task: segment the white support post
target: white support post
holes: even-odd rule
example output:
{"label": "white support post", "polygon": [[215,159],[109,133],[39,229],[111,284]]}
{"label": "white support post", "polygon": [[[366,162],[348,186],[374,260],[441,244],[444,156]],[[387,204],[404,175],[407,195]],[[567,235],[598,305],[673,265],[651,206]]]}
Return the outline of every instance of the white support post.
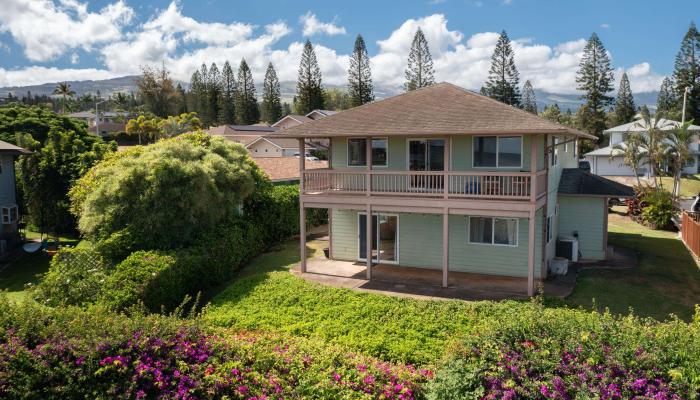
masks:
{"label": "white support post", "polygon": [[299,202],[300,212],[300,269],[302,273],[306,273],[306,214],[303,200],[304,186],[305,158],[305,143],[304,139],[299,139],[299,164],[300,186]]}
{"label": "white support post", "polygon": [[367,206],[366,219],[366,266],[367,264],[366,272],[366,276],[367,280],[371,280],[372,272],[372,260],[373,256],[372,252],[373,242],[372,238],[373,232],[372,219],[372,208],[369,203]]}
{"label": "white support post", "polygon": [[444,199],[448,199],[449,195],[450,178],[448,173],[451,169],[450,148],[450,137],[446,137],[444,147],[444,169],[445,173],[443,173]]}
{"label": "white support post", "polygon": [[535,212],[534,207],[530,212],[528,222],[529,222],[528,259],[528,273],[527,294],[531,297],[535,295],[535,276],[534,278],[535,270],[535,225]]}
{"label": "white support post", "polygon": [[372,154],[372,137],[368,137],[366,140],[366,164],[367,168],[366,177],[366,194],[369,198],[371,190],[371,186]]}
{"label": "white support post", "polygon": [[538,135],[530,135],[531,148],[530,151],[530,188],[531,194],[530,199],[532,203],[535,203],[537,199],[537,141]]}
{"label": "white support post", "polygon": [[443,211],[443,260],[442,283],[442,287],[447,289],[448,285],[449,261],[449,209],[445,208]]}

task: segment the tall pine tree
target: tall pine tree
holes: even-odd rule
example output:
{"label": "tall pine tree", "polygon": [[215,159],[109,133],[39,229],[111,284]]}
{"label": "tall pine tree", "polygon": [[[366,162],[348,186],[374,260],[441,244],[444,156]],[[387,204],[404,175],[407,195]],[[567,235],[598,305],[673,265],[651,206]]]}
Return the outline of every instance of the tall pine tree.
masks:
{"label": "tall pine tree", "polygon": [[531,113],[536,114],[537,116],[538,112],[535,93],[530,81],[526,80],[523,87],[522,104],[524,110]]}
{"label": "tall pine tree", "polygon": [[208,106],[208,119],[212,125],[216,125],[219,121],[220,117],[220,111],[219,107],[221,102],[220,99],[222,91],[222,86],[221,75],[216,64],[212,63],[209,69]]}
{"label": "tall pine tree", "polygon": [[238,90],[236,91],[235,102],[236,119],[239,124],[249,125],[254,124],[259,122],[260,116],[256,95],[256,91],[251,71],[244,58],[242,59],[239,67],[237,80],[238,86]]}
{"label": "tall pine tree", "polygon": [[674,90],[674,86],[672,80],[666,76],[662,82],[657,99],[657,112],[671,119],[676,119],[677,102]]}
{"label": "tall pine tree", "polygon": [[429,49],[427,41],[421,29],[419,27],[414,36],[408,60],[408,64],[405,73],[406,81],[404,86],[406,91],[410,91],[434,84],[435,82],[433,65],[433,61]]}
{"label": "tall pine tree", "polygon": [[596,135],[602,139],[602,133],[606,126],[606,117],[605,113],[606,109],[614,99],[607,94],[613,89],[613,75],[609,57],[602,43],[596,33],[593,33],[586,44],[577,74],[576,81],[578,85],[577,89],[584,92],[581,97],[585,102],[585,121],[583,121],[583,128]]}
{"label": "tall pine tree", "polygon": [[202,89],[202,85],[200,73],[198,70],[195,70],[192,75],[190,81],[190,90],[188,94],[188,109],[197,112],[200,117],[201,121],[200,102],[200,98]]}
{"label": "tall pine tree", "polygon": [[675,92],[678,103],[678,109],[682,111],[683,97],[685,88],[689,86],[690,90],[687,96],[686,111],[686,120],[694,119],[696,121],[700,121],[700,34],[696,28],[695,24],[691,22],[690,26],[681,43],[681,47],[676,57],[673,79],[675,83]]}
{"label": "tall pine tree", "polygon": [[636,112],[633,96],[628,78],[625,72],[622,75],[614,109],[617,124],[624,124],[632,121]]}
{"label": "tall pine tree", "polygon": [[221,88],[220,103],[219,107],[220,111],[220,122],[227,124],[233,124],[236,122],[235,113],[235,104],[236,82],[235,76],[229,61],[227,60],[222,68],[221,81]]}
{"label": "tall pine tree", "polygon": [[201,67],[199,72],[200,86],[199,92],[197,97],[198,103],[198,114],[201,121],[205,126],[210,126],[215,123],[215,121],[211,121],[210,116],[209,91],[209,72],[207,66],[203,63]]}
{"label": "tall pine tree", "polygon": [[324,103],[323,88],[321,82],[322,77],[313,46],[307,38],[301,58],[298,72],[297,95],[297,104],[296,111],[305,115],[315,109],[324,109]]}
{"label": "tall pine tree", "polygon": [[519,75],[514,60],[514,54],[507,33],[503,30],[498,40],[493,54],[491,60],[491,66],[487,80],[485,84],[481,89],[481,93],[492,98],[513,106],[520,107],[521,103],[521,97],[519,89]]}
{"label": "tall pine tree", "polygon": [[350,107],[359,106],[374,100],[373,86],[368,54],[364,40],[359,33],[354,44],[354,49],[350,59],[350,66],[348,72],[348,92],[350,99]]}
{"label": "tall pine tree", "polygon": [[267,69],[263,85],[262,104],[262,119],[268,123],[271,124],[279,120],[282,116],[282,107],[279,81],[275,70],[273,64],[270,62]]}

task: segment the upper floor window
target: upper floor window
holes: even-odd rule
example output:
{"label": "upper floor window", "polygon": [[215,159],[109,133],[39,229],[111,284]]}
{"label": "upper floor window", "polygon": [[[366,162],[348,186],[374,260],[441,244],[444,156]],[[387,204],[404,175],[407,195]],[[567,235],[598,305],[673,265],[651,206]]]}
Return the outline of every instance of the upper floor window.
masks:
{"label": "upper floor window", "polygon": [[476,136],[473,140],[473,163],[474,167],[519,168],[522,166],[522,136]]}
{"label": "upper floor window", "polygon": [[559,138],[553,135],[552,139],[551,152],[550,165],[553,166],[558,165],[559,151],[558,147],[559,143]]}
{"label": "upper floor window", "polygon": [[[367,152],[366,148],[367,144],[367,139],[363,138],[350,138],[348,141],[348,166],[367,166]],[[386,166],[388,158],[388,142],[387,138],[372,138],[372,166]]]}

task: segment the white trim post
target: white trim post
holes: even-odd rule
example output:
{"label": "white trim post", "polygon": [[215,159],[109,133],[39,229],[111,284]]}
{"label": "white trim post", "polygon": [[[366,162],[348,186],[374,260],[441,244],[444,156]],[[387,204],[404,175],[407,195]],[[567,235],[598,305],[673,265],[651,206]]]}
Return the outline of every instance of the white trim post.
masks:
{"label": "white trim post", "polygon": [[373,244],[372,235],[373,231],[372,220],[372,208],[370,204],[367,205],[366,222],[366,276],[367,280],[371,280],[372,272],[372,261],[373,257],[372,250]]}
{"label": "white trim post", "polygon": [[305,183],[304,179],[305,165],[305,142],[303,138],[299,140],[299,165],[300,187],[299,199],[300,215],[300,270],[302,273],[306,273],[306,214],[303,199],[304,187]]}
{"label": "white trim post", "polygon": [[449,209],[445,208],[443,211],[443,260],[442,283],[442,288],[448,288],[449,254]]}

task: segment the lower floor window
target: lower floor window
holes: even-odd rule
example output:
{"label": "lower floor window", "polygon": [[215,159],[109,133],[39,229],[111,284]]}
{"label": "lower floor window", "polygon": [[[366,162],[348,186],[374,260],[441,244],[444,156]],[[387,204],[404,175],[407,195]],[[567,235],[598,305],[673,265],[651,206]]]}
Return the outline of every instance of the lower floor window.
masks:
{"label": "lower floor window", "polygon": [[470,217],[469,221],[469,242],[479,244],[489,244],[517,246],[518,218],[478,217]]}

